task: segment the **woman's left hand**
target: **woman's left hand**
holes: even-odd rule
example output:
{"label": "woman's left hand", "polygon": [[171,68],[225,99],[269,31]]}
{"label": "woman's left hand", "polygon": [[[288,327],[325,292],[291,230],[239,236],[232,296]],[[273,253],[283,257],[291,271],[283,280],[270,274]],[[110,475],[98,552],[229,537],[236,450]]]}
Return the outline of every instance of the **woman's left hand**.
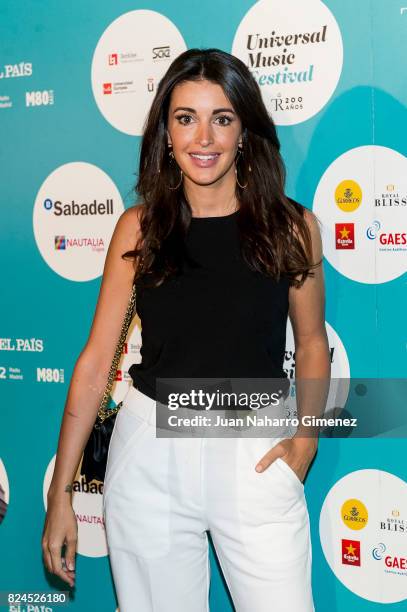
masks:
{"label": "woman's left hand", "polygon": [[275,446],[262,457],[255,468],[257,472],[262,472],[269,467],[278,456],[285,461],[297,475],[301,482],[304,480],[310,464],[317,450],[318,442],[318,438],[306,437],[297,437],[293,436],[292,438],[283,440]]}

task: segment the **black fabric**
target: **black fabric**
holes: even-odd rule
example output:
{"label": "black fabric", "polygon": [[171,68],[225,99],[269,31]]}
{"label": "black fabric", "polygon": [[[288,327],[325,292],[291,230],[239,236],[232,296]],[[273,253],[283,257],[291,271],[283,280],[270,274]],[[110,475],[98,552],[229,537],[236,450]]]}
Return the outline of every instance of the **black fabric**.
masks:
{"label": "black fabric", "polygon": [[142,326],[141,364],[131,364],[129,372],[135,386],[149,397],[156,399],[156,378],[185,377],[278,378],[286,376],[283,368],[288,310],[288,279],[283,275],[278,283],[271,278],[250,270],[240,254],[240,240],[237,222],[239,211],[220,217],[192,218],[186,238],[187,255],[182,274],[167,280],[158,288],[144,288],[142,278],[137,281],[136,307]]}

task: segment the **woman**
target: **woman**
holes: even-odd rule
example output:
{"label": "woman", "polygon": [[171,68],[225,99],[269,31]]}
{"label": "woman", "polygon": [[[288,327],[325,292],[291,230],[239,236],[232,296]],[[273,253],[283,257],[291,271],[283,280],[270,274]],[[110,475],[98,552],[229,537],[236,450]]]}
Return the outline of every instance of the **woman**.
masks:
{"label": "woman", "polygon": [[[156,437],[155,406],[159,379],[185,377],[257,378],[284,377],[283,365],[286,322],[289,313],[295,337],[297,378],[328,379],[331,371],[324,317],[324,288],[321,241],[315,215],[284,195],[285,172],[276,130],[262,100],[259,88],[246,66],[234,56],[216,49],[191,49],[176,58],[160,82],[147,119],[141,150],[139,179],[136,188],[143,202],[125,211],[116,225],[107,255],[97,307],[89,338],[76,364],[64,414],[42,542],[45,566],[73,586],[77,530],[70,497],[72,482],[100,402],[136,271],[137,309],[142,325],[142,362],[128,369],[133,381],[117,417],[110,444],[104,491],[104,512],[108,545],[120,610],[195,612],[208,610],[209,569],[207,535],[209,530],[237,611],[310,612],[314,609],[311,586],[311,549],[308,514],[302,482],[317,448],[317,439],[299,429],[293,437],[260,438]],[[61,544],[67,543],[65,559],[61,558]]]}

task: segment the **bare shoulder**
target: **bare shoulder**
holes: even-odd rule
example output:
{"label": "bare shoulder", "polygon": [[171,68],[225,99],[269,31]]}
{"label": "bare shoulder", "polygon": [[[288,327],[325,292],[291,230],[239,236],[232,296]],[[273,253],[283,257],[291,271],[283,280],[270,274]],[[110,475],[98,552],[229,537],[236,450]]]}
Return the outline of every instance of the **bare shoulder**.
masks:
{"label": "bare shoulder", "polygon": [[140,222],[141,218],[145,211],[145,204],[136,204],[126,209],[122,214],[122,216],[129,220],[132,220],[133,224],[135,222]]}
{"label": "bare shoulder", "polygon": [[312,246],[313,262],[315,263],[321,260],[322,256],[322,243],[320,225],[321,227],[321,222],[313,211],[305,206],[296,201],[291,198],[288,198],[302,214],[303,217],[308,227],[310,234]]}
{"label": "bare shoulder", "polygon": [[289,292],[289,314],[294,336],[296,351],[305,346],[317,345],[316,343],[321,341],[326,342],[325,318],[325,285],[322,252],[322,244],[318,218],[310,209],[304,209],[304,219],[310,231],[313,264],[318,264],[313,269],[313,276],[308,276],[300,288],[291,285]]}
{"label": "bare shoulder", "polygon": [[304,214],[304,218],[308,226],[310,233],[312,245],[313,261],[315,263],[321,259],[323,254],[322,249],[322,241],[320,227],[320,222],[316,215],[309,209],[305,209]]}
{"label": "bare shoulder", "polygon": [[144,215],[145,205],[143,204],[136,204],[126,209],[119,218],[116,225],[114,234],[115,238],[119,236],[120,240],[133,245],[128,248],[133,248],[140,236],[140,224],[143,213]]}
{"label": "bare shoulder", "polygon": [[93,320],[88,339],[80,356],[82,362],[104,373],[109,369],[120,333],[123,320],[130,298],[135,272],[135,262],[134,257],[123,257],[126,252],[135,250],[140,234],[140,221],[143,210],[142,205],[135,205],[125,210],[120,216],[114,228],[104,263],[103,274]]}

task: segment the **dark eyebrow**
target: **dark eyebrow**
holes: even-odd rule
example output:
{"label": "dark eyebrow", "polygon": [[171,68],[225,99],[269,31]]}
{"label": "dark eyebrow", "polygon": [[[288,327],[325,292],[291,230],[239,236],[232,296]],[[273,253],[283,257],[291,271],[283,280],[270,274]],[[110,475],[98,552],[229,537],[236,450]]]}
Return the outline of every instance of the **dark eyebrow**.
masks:
{"label": "dark eyebrow", "polygon": [[[220,109],[216,109],[211,113],[214,115],[223,112],[229,112],[233,114],[237,114],[230,108],[218,108]],[[174,113],[181,110],[193,113],[196,113],[196,110],[192,108],[188,107],[178,107],[173,111]]]}

